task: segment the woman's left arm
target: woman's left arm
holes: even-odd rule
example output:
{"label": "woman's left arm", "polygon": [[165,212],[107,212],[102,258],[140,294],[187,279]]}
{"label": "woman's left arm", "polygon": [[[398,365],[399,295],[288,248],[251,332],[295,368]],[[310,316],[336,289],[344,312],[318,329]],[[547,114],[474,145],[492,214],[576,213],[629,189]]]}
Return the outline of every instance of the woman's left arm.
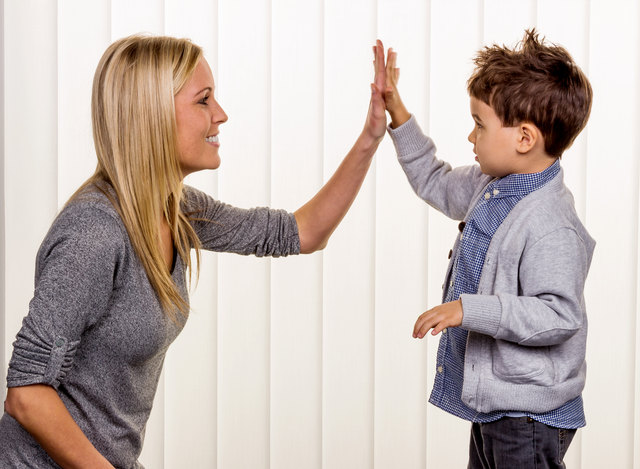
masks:
{"label": "woman's left arm", "polygon": [[364,129],[349,152],[331,178],[311,200],[294,212],[298,227],[301,253],[310,253],[324,248],[333,232],[348,211],[358,192],[368,171],[374,154],[386,131],[386,119],[384,97],[386,86],[386,77],[384,57],[384,49],[382,43],[378,40],[374,49],[374,57],[375,79],[371,86],[372,91],[369,109]]}

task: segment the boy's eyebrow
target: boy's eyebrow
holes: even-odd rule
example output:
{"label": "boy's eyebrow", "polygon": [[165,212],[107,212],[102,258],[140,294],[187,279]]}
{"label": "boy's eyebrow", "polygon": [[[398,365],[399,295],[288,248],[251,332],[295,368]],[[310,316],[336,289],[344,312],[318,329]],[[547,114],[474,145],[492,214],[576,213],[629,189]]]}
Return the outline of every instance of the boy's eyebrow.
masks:
{"label": "boy's eyebrow", "polygon": [[472,114],[472,117],[476,120],[480,122],[482,122],[482,119],[476,114]]}

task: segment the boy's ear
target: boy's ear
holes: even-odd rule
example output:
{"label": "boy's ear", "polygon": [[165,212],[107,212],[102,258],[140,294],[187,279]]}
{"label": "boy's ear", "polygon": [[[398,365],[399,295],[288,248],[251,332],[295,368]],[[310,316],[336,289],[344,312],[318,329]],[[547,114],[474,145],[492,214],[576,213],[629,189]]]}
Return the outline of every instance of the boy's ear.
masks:
{"label": "boy's ear", "polygon": [[528,152],[533,149],[538,141],[541,140],[541,135],[539,129],[534,124],[527,122],[523,122],[518,125],[516,148],[516,152],[523,154]]}

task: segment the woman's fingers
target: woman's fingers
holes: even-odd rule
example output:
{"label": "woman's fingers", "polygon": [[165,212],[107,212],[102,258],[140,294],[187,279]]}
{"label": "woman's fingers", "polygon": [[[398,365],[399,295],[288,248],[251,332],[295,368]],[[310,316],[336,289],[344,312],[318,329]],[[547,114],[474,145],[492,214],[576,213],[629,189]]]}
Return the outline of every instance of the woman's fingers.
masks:
{"label": "woman's fingers", "polygon": [[383,92],[386,87],[386,77],[385,66],[384,51],[384,47],[381,41],[377,40],[374,48],[375,58],[374,62],[375,72],[375,77],[374,81],[378,91]]}

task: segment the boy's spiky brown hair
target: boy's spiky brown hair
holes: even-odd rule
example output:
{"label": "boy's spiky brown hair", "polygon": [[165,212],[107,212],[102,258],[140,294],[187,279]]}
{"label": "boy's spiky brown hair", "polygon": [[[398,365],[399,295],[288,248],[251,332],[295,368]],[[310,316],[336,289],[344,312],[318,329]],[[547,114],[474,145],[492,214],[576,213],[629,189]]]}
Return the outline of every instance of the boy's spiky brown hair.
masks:
{"label": "boy's spiky brown hair", "polygon": [[541,132],[544,139],[545,150],[550,156],[560,157],[584,127],[589,117],[593,93],[590,83],[580,68],[576,65],[571,56],[563,47],[552,44],[546,44],[539,36],[535,29],[526,30],[523,40],[513,49],[496,45],[482,49],[474,59],[475,69],[467,84],[470,96],[480,100],[492,107],[504,126],[514,126],[521,122],[532,122]]}

